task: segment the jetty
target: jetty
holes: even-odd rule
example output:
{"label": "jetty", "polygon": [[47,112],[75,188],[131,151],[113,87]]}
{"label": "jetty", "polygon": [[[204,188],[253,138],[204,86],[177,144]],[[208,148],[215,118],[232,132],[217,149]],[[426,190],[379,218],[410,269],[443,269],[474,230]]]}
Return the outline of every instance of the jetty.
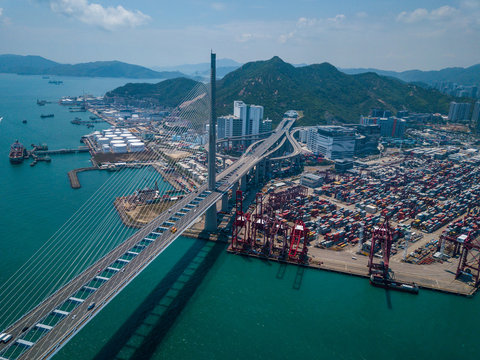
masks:
{"label": "jetty", "polygon": [[73,189],[77,189],[81,187],[80,183],[78,179],[78,175],[76,175],[80,172],[95,170],[100,170],[100,168],[95,166],[91,166],[93,167],[87,167],[75,169],[68,172],[68,175],[71,186]]}
{"label": "jetty", "polygon": [[47,150],[32,150],[31,153],[35,153],[37,155],[44,155],[63,154],[76,153],[89,152],[89,148],[86,146],[79,146],[81,147],[71,149],[67,149]]}

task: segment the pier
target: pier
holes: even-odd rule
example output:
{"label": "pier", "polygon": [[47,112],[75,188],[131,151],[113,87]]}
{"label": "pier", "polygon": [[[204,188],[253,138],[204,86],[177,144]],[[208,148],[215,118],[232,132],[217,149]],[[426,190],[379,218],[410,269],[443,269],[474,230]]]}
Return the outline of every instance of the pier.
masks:
{"label": "pier", "polygon": [[78,175],[76,175],[80,172],[95,170],[100,170],[100,168],[96,167],[84,167],[86,168],[81,168],[72,170],[68,172],[68,176],[70,181],[71,186],[73,189],[77,189],[81,187],[80,183],[78,179]]}
{"label": "pier", "polygon": [[63,154],[78,153],[89,152],[89,148],[86,146],[79,146],[81,147],[71,149],[67,149],[47,150],[33,150],[29,151],[30,156],[31,155],[35,154],[40,156],[45,155]]}

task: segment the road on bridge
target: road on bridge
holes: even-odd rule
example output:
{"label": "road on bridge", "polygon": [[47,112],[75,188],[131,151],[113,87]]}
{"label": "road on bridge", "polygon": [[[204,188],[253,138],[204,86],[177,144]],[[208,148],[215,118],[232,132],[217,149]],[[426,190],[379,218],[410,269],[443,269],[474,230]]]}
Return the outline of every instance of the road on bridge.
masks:
{"label": "road on bridge", "polygon": [[[205,184],[195,192],[188,195],[174,205],[169,212],[165,212],[85,270],[9,327],[5,332],[11,334],[13,338],[10,344],[0,344],[0,359],[45,359],[53,355],[162,252],[216,202],[253,167],[261,161],[273,146],[283,140],[294,123],[294,119],[283,119],[269,138],[255,142],[241,158],[218,175],[215,191],[208,191]],[[81,289],[87,290],[92,293],[85,299],[74,298],[73,295]],[[57,309],[67,301],[77,304],[72,311],[64,311]],[[30,331],[42,331],[42,336],[31,341],[25,339]],[[52,326],[41,322],[51,315],[61,318]],[[102,282],[97,288],[88,286],[93,280]],[[106,272],[112,273],[110,277],[100,276]],[[174,232],[170,231],[173,226],[178,230]],[[22,331],[27,327],[29,331]]]}

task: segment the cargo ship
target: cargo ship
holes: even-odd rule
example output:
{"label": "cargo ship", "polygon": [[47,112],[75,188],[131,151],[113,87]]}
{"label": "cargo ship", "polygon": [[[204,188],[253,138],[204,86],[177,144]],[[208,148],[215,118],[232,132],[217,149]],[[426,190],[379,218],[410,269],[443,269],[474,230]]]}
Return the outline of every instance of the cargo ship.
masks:
{"label": "cargo ship", "polygon": [[414,283],[410,284],[404,283],[391,279],[387,279],[382,276],[372,274],[370,277],[370,282],[373,286],[385,288],[390,289],[417,294],[419,293],[419,289],[418,285]]}
{"label": "cargo ship", "polygon": [[11,146],[9,156],[10,162],[13,164],[18,164],[23,162],[26,152],[26,151],[23,145],[16,140]]}
{"label": "cargo ship", "polygon": [[54,114],[41,114],[40,117],[43,118],[49,118],[54,117]]}

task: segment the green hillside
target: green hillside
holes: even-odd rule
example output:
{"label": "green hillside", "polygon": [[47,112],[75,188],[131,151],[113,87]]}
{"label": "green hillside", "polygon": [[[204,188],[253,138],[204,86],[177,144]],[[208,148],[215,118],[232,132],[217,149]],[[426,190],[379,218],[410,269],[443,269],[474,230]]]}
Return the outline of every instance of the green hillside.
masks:
{"label": "green hillside", "polygon": [[[266,61],[249,62],[217,82],[217,111],[220,116],[232,113],[234,100],[242,100],[246,103],[264,106],[266,115],[278,123],[284,112],[290,109],[303,110],[304,116],[299,123],[306,125],[319,124],[334,120],[341,122],[358,122],[359,116],[368,114],[371,108],[379,107],[388,109],[394,112],[405,108],[414,112],[436,112],[447,113],[449,104],[454,99],[435,90],[428,90],[412,84],[406,84],[398,80],[381,76],[374,73],[367,73],[355,75],[347,75],[328,63],[317,64],[303,67],[295,67],[282,61],[278,56]],[[139,98],[154,98],[161,104],[167,105],[178,104],[195,83],[191,82],[185,87],[185,79],[174,79],[153,85],[141,84],[132,85],[114,90],[112,94],[119,96],[123,94]]]}
{"label": "green hillside", "polygon": [[139,79],[169,79],[184,76],[181,72],[175,71],[164,71],[162,72],[154,71],[145,67],[126,63],[118,61],[102,61],[74,64],[62,64],[37,56],[4,55],[0,55],[0,73],[13,73],[25,75],[46,75],[67,76],[90,77],[119,77]]}
{"label": "green hillside", "polygon": [[407,82],[422,82],[428,84],[434,84],[440,81],[446,81],[466,85],[476,85],[480,84],[480,63],[466,68],[460,67],[454,67],[431,71],[411,70],[400,72],[380,70],[371,68],[367,69],[358,68],[354,69],[342,69],[342,71],[348,74],[356,74],[368,72],[374,72],[381,75],[394,77]]}
{"label": "green hillside", "polygon": [[168,107],[175,107],[184,101],[185,96],[196,86],[199,84],[197,81],[181,77],[182,78],[169,79],[156,84],[140,83],[129,83],[125,85],[108,92],[105,96],[107,99],[116,97],[120,97],[126,100],[131,100],[135,101],[140,100],[151,100],[151,102]]}

